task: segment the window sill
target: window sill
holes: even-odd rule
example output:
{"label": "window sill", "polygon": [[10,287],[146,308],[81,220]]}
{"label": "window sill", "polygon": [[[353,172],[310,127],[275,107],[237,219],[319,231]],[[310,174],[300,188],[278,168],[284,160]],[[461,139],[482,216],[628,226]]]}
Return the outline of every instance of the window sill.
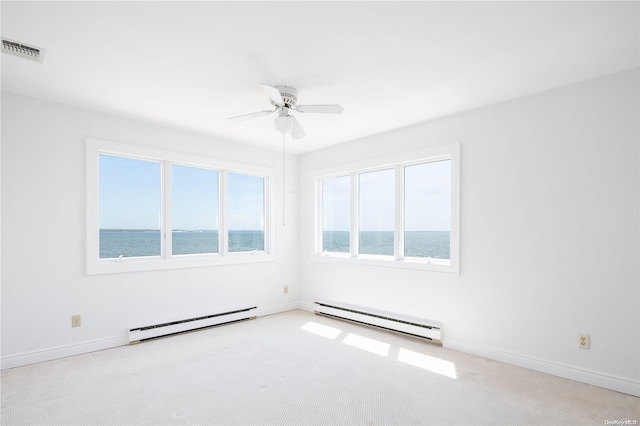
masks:
{"label": "window sill", "polygon": [[176,256],[169,260],[164,260],[157,256],[146,258],[142,258],[104,259],[93,262],[88,262],[87,267],[87,275],[150,271],[189,268],[245,264],[269,262],[275,262],[275,255],[262,252],[245,252],[241,253],[231,253],[227,256],[221,256],[217,254],[203,255],[182,255]]}
{"label": "window sill", "polygon": [[316,254],[312,256],[312,261],[321,263],[338,264],[342,264],[352,266],[371,266],[428,271],[459,274],[459,270],[458,266],[447,260],[435,259],[408,258],[397,260],[391,256],[361,255],[357,257],[353,257],[343,254],[324,253],[320,254]]}

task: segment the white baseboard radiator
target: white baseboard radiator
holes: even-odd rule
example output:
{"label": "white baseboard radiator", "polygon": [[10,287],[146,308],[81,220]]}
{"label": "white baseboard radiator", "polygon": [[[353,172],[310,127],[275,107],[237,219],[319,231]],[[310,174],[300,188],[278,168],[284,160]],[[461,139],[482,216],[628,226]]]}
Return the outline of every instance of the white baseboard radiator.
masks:
{"label": "white baseboard radiator", "polygon": [[406,316],[342,303],[323,300],[316,300],[314,304],[314,312],[317,314],[358,323],[429,340],[433,343],[441,345],[441,326],[439,322],[424,319],[420,319]]}
{"label": "white baseboard radiator", "polygon": [[129,330],[129,343],[132,344],[141,342],[145,340],[206,328],[217,325],[235,322],[248,319],[253,319],[256,317],[257,307],[250,307],[241,309],[191,318],[159,324],[135,328]]}

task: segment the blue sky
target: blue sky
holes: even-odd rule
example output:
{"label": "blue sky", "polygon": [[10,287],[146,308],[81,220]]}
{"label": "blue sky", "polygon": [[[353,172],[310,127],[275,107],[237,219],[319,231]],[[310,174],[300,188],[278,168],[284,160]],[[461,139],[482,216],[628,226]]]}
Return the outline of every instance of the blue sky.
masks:
{"label": "blue sky", "polygon": [[[100,170],[100,229],[159,229],[159,222],[161,207],[161,164],[156,162],[101,155],[99,164]],[[172,229],[201,230],[218,229],[218,171],[175,165],[172,168]],[[229,194],[228,199],[228,218],[230,230],[258,230],[263,229],[264,178],[234,173],[228,173]]]}
{"label": "blue sky", "polygon": [[260,177],[233,173],[229,173],[227,178],[228,190],[228,230],[264,230],[264,178]]}
{"label": "blue sky", "polygon": [[173,229],[194,230],[218,230],[218,171],[181,166],[172,166],[172,221]]}
{"label": "blue sky", "polygon": [[[156,162],[100,155],[100,229],[159,229],[161,202],[161,164]],[[405,167],[405,226],[407,231],[450,231],[450,160]],[[218,229],[218,171],[174,165],[172,171],[172,201],[173,229],[200,230]],[[392,231],[394,227],[394,169],[387,169],[360,174],[360,201],[359,218],[361,231]],[[263,230],[264,179],[260,177],[228,173],[228,226],[230,230]],[[323,230],[349,231],[350,209],[350,180],[348,176],[323,180]]]}
{"label": "blue sky", "polygon": [[447,160],[405,167],[405,230],[410,231],[450,231],[451,226],[450,219],[451,168],[451,161]]}
{"label": "blue sky", "polygon": [[[450,161],[447,160],[405,167],[405,230],[410,231],[450,231]],[[360,231],[394,231],[394,169],[384,170],[359,174],[359,189],[360,193],[359,206]],[[348,231],[350,226],[350,176],[323,179],[323,230]]]}
{"label": "blue sky", "polygon": [[161,203],[161,163],[101,155],[99,163],[100,184],[99,193],[99,216],[101,229],[159,229],[159,223]]}

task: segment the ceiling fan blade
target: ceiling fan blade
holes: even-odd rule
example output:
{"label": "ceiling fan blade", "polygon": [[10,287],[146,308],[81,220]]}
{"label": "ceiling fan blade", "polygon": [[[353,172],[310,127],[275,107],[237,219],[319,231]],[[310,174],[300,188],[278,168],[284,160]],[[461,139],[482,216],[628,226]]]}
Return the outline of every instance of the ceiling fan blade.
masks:
{"label": "ceiling fan blade", "polygon": [[285,103],[278,89],[275,87],[265,84],[261,84],[263,88],[268,95],[272,102],[278,106],[284,106]]}
{"label": "ceiling fan blade", "polygon": [[261,111],[253,113],[237,116],[227,118],[228,121],[233,122],[239,122],[255,118],[273,113],[276,110],[263,110],[265,111]]}
{"label": "ceiling fan blade", "polygon": [[296,139],[300,139],[307,135],[306,134],[294,116],[290,115],[289,116],[293,124],[292,132],[291,133],[293,138]]}
{"label": "ceiling fan blade", "polygon": [[295,108],[296,111],[303,113],[320,113],[337,114],[341,114],[344,108],[339,105],[335,104],[328,104],[326,105],[297,105]]}

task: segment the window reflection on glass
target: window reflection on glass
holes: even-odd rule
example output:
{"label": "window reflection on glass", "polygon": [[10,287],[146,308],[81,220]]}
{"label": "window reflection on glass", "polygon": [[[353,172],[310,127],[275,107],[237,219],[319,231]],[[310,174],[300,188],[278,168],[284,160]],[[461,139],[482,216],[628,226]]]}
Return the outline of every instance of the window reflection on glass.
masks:
{"label": "window reflection on glass", "polygon": [[350,176],[343,176],[339,177],[322,179],[322,251],[341,253],[350,253],[350,203],[351,181]]}
{"label": "window reflection on glass", "polygon": [[359,254],[385,255],[394,256],[394,216],[395,208],[394,204],[395,174],[395,169],[388,169],[364,173],[359,174]]}
{"label": "window reflection on glass", "polygon": [[444,259],[450,259],[451,201],[451,159],[405,167],[405,180],[404,184],[405,212],[404,255],[410,257]]}
{"label": "window reflection on glass", "polygon": [[265,251],[264,243],[265,195],[265,177],[228,173],[228,248],[229,252]]}
{"label": "window reflection on glass", "polygon": [[172,165],[172,172],[172,255],[218,253],[218,216],[219,208],[218,171],[184,166]]}
{"label": "window reflection on glass", "polygon": [[160,256],[161,252],[160,225],[161,193],[161,165],[157,162],[105,155],[99,155],[99,259],[127,257]]}

